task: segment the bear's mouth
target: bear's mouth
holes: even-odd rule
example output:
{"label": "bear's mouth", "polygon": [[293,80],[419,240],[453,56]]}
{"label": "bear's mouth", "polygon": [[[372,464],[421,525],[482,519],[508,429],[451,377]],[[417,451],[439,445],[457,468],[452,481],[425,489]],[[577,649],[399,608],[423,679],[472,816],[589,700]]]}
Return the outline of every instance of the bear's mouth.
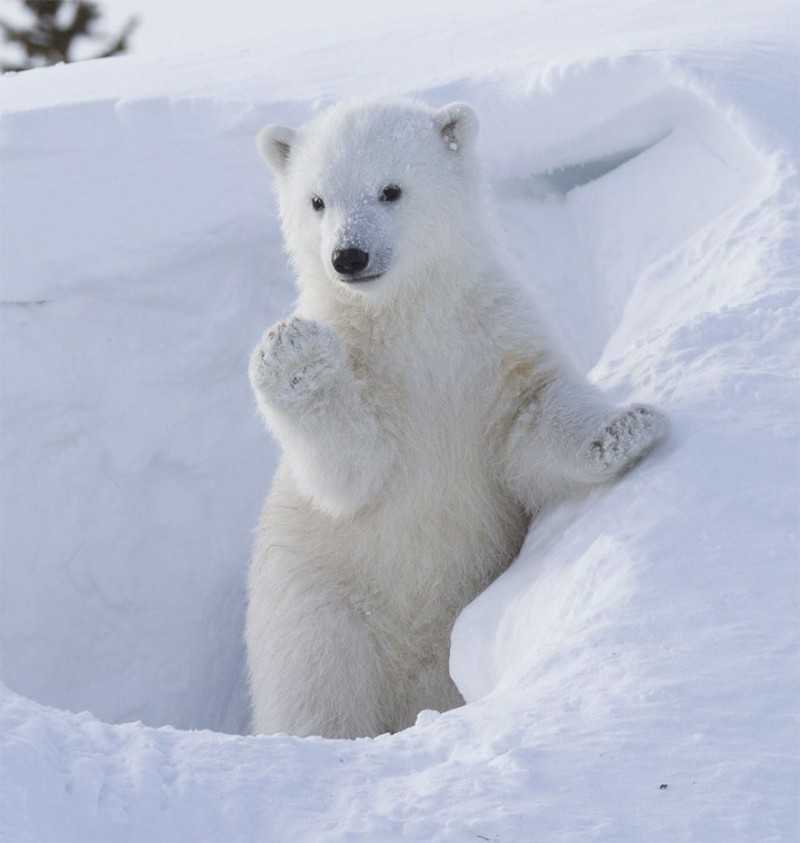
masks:
{"label": "bear's mouth", "polygon": [[381,277],[384,273],[381,272],[372,274],[355,276],[339,276],[341,281],[348,284],[367,282],[375,280]]}

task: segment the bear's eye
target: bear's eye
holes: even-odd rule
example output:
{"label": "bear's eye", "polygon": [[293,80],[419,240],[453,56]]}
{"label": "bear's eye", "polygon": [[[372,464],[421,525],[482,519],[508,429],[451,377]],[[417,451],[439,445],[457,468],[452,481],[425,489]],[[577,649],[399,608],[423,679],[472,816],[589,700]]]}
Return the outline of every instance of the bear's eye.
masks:
{"label": "bear's eye", "polygon": [[325,208],[325,204],[321,197],[315,194],[311,197],[311,203],[314,210],[318,212],[323,210]]}
{"label": "bear's eye", "polygon": [[401,197],[402,191],[400,187],[394,184],[390,184],[383,188],[380,198],[381,201],[386,202],[395,202]]}

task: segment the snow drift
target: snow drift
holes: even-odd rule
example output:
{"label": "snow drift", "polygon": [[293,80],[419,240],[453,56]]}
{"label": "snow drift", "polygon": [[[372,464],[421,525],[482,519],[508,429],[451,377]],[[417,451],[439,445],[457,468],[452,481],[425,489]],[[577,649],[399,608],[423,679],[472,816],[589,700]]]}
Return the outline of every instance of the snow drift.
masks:
{"label": "snow drift", "polygon": [[[405,44],[362,42],[360,70],[344,72],[335,47],[243,51],[211,62],[97,62],[3,78],[0,141],[2,184],[0,608],[0,706],[0,840],[197,840],[787,840],[798,832],[795,704],[798,697],[798,283],[796,67],[800,50],[790,7],[732,6],[724,30],[686,5],[683,24],[666,22],[652,7],[566,8],[556,24],[541,10],[467,17],[457,32],[432,33],[425,20],[407,24],[418,60],[408,73],[388,69]],[[290,310],[293,295],[268,180],[254,150],[253,133],[266,122],[297,124],[334,96],[412,92],[434,104],[464,98],[482,117],[482,150],[507,239],[580,366],[621,401],[647,400],[666,408],[675,423],[671,442],[618,484],[544,514],[513,567],[465,611],[454,628],[451,670],[469,705],[442,715],[425,711],[415,727],[397,735],[353,742],[242,736],[248,721],[242,675],[243,587],[251,530],[276,458],[255,417],[246,377],[246,357],[264,327]],[[503,43],[503,63],[485,45]]]}

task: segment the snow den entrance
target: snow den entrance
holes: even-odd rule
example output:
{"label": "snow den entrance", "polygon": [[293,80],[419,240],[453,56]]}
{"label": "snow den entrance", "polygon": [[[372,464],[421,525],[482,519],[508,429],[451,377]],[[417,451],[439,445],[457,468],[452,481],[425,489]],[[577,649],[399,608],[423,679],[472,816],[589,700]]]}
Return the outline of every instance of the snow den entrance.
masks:
{"label": "snow den entrance", "polygon": [[[77,712],[87,710],[102,720],[243,733],[247,727],[242,630],[250,535],[277,456],[255,417],[246,377],[246,357],[264,326],[287,313],[293,297],[268,180],[252,149],[255,129],[267,122],[301,123],[312,107],[155,99],[66,105],[6,117],[4,146],[20,153],[3,186],[21,197],[19,249],[11,254],[11,297],[3,306],[2,352],[12,362],[3,390],[7,418],[2,540],[4,609],[0,621],[4,681],[14,690],[41,703]],[[673,361],[659,364],[662,347],[688,319],[725,307],[741,289],[711,263],[770,174],[730,115],[676,73],[654,60],[632,58],[556,66],[417,92],[435,104],[459,98],[474,103],[482,119],[481,144],[508,245],[580,366],[623,399],[667,400],[682,389]],[[566,653],[601,598],[607,615],[629,590],[587,591],[571,567],[547,568],[547,607],[533,602],[527,620],[498,655],[492,626],[515,598],[501,582],[466,611],[455,628],[453,674],[469,701],[486,693]],[[604,491],[543,523],[540,542],[571,552],[569,524]],[[34,245],[22,231],[34,208],[44,237]]]}

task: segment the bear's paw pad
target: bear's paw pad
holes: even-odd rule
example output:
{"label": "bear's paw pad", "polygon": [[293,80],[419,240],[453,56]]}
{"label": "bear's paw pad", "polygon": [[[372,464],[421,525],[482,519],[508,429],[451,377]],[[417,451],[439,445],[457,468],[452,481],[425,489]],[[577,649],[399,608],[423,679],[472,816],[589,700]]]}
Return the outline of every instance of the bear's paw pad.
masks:
{"label": "bear's paw pad", "polygon": [[251,357],[250,374],[252,385],[272,398],[287,402],[295,402],[316,394],[334,378],[335,372],[341,368],[343,361],[339,340],[331,329],[317,322],[296,317],[280,322],[268,329]]}
{"label": "bear's paw pad", "polygon": [[630,468],[656,445],[667,433],[668,425],[665,417],[657,410],[646,405],[632,405],[613,417],[604,427],[600,434],[592,438],[588,446],[588,461],[593,474],[603,477],[611,477]]}

